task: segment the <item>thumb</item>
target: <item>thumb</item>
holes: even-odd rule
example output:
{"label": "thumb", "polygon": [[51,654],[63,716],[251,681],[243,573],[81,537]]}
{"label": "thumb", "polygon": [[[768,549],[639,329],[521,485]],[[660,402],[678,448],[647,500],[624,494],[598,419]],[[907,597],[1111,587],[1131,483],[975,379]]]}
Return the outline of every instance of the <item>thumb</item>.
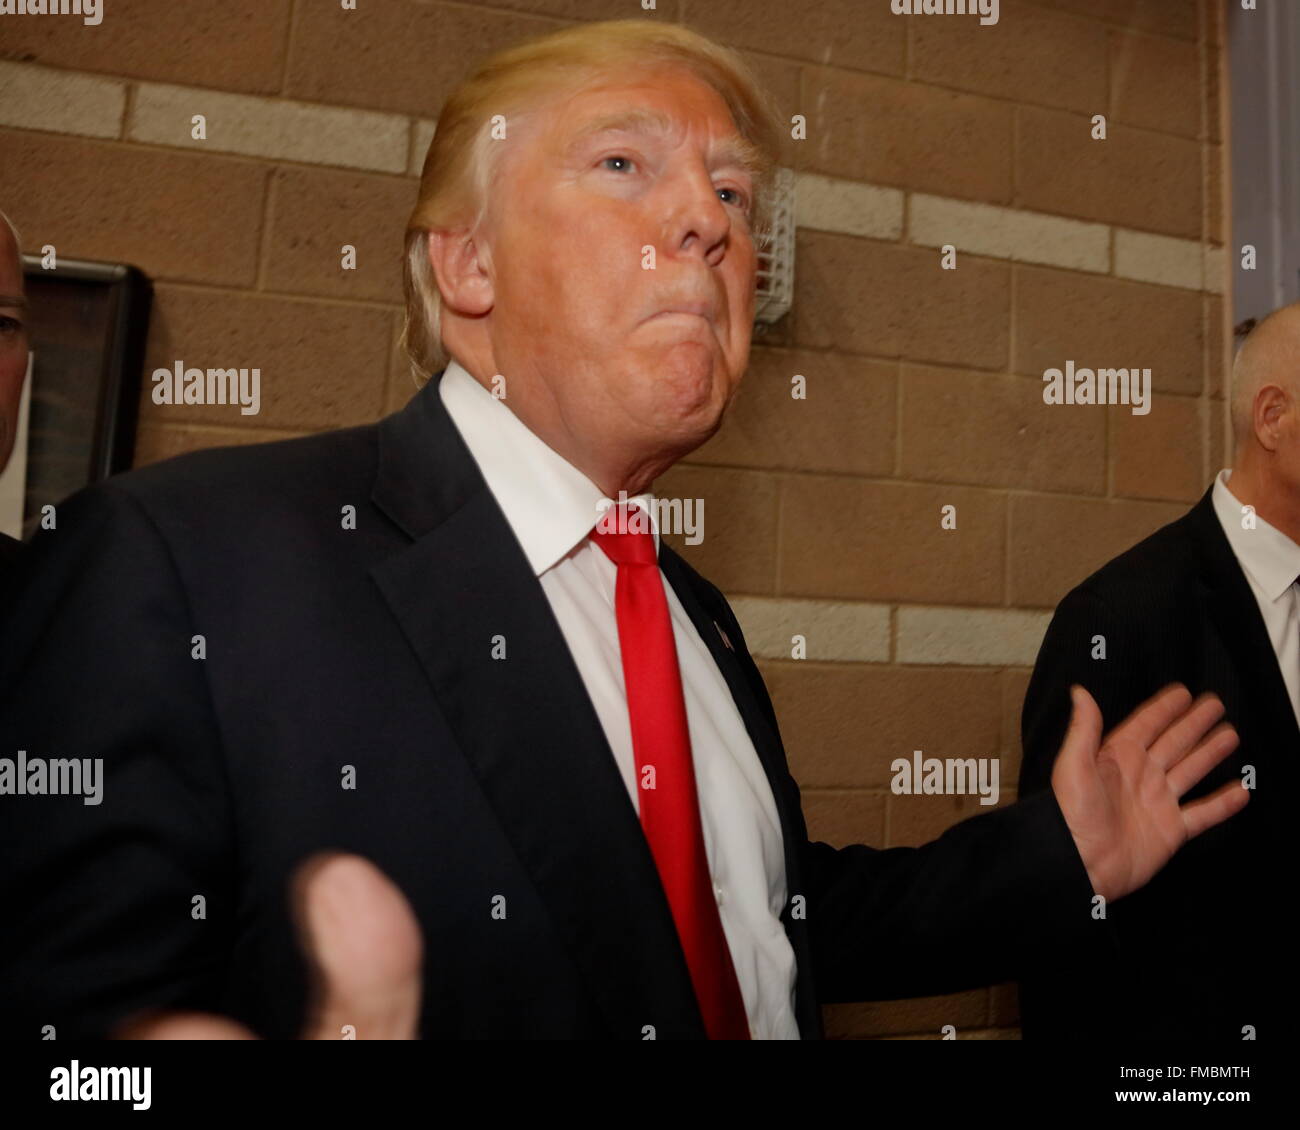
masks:
{"label": "thumb", "polygon": [[349,1036],[361,1039],[416,1039],[421,1001],[422,942],[419,926],[410,905],[397,886],[374,865],[358,855],[319,854],[308,859],[296,873],[293,886],[295,917],[314,983],[305,1038],[335,1040]]}
{"label": "thumb", "polygon": [[1053,784],[1057,784],[1059,778],[1065,777],[1076,771],[1089,769],[1102,741],[1103,719],[1100,709],[1090,693],[1081,684],[1071,684],[1070,691],[1072,707],[1070,721],[1052,774]]}

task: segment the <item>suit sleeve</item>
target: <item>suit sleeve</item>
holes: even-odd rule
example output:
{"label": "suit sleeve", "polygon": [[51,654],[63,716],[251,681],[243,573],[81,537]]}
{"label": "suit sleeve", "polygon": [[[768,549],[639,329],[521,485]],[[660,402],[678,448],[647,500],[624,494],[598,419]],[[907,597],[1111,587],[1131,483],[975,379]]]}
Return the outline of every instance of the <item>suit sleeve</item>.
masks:
{"label": "suit sleeve", "polygon": [[218,1009],[233,931],[234,851],[231,804],[203,660],[191,657],[194,627],[180,578],[165,541],[136,498],[110,482],[81,492],[58,508],[56,529],[38,532],[8,581],[0,621],[0,757],[16,762],[18,750],[29,760],[75,759],[102,763],[98,803],[83,795],[0,795],[0,1008],[9,1013],[7,1035],[38,1040],[51,1025],[57,1038],[101,1038],[125,1016],[147,1007]]}
{"label": "suit sleeve", "polygon": [[[797,784],[787,771],[781,784],[788,798],[801,850],[802,890],[791,889],[790,896],[804,895],[817,995],[825,1003],[936,995],[1009,980],[1045,959],[1059,941],[1085,937],[1095,925],[1091,918],[1093,888],[1052,792],[962,821],[931,843],[915,848],[876,849],[863,844],[840,848],[808,840]],[[775,730],[776,717],[763,681],[743,642],[743,635],[724,599],[718,594],[741,643],[737,652],[756,695]]]}
{"label": "suit sleeve", "polygon": [[805,842],[803,865],[816,984],[825,1003],[944,994],[1004,981],[1035,967],[1058,942],[1082,937],[1090,927],[1092,887],[1053,795],[1049,793],[956,824],[935,841],[917,848],[874,849],[862,844],[837,849],[821,842]]}

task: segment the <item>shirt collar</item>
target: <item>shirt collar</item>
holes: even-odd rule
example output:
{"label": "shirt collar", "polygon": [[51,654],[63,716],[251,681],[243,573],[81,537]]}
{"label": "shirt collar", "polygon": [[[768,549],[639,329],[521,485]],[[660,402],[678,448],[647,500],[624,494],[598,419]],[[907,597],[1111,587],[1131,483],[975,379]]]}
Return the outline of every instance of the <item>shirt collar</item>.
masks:
{"label": "shirt collar", "polygon": [[1254,529],[1242,529],[1242,504],[1232,493],[1228,485],[1231,469],[1219,471],[1213,487],[1213,504],[1235,556],[1243,569],[1256,583],[1270,601],[1276,601],[1300,576],[1300,546],[1285,534],[1256,515]]}
{"label": "shirt collar", "polygon": [[[455,359],[449,360],[440,382],[439,395],[537,576],[541,576],[584,541],[611,500],[589,479],[530,430],[509,408],[505,399],[494,396]],[[657,553],[660,544],[654,493],[646,492],[623,500],[644,510],[651,520]]]}

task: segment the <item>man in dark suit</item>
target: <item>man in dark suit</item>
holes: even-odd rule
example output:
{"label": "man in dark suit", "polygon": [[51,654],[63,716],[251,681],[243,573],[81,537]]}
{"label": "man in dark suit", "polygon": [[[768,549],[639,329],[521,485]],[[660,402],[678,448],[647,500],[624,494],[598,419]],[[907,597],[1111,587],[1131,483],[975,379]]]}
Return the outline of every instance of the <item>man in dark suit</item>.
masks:
{"label": "man in dark suit", "polygon": [[[13,449],[17,431],[19,406],[28,363],[27,301],[24,294],[23,271],[18,235],[6,216],[0,211],[0,472],[4,471]],[[21,548],[21,542],[0,531],[0,575]]]}
{"label": "man in dark suit", "polygon": [[1066,596],[1057,609],[1041,648],[1024,703],[1021,796],[1044,792],[1069,715],[1068,687],[1081,683],[1096,700],[1108,725],[1123,717],[1147,694],[1172,681],[1219,694],[1240,737],[1240,747],[1199,785],[1193,796],[1230,781],[1245,781],[1254,794],[1244,814],[1199,838],[1150,884],[1109,911],[1119,951],[1060,954],[1059,971],[1021,985],[1023,1024],[1026,1038],[1276,1039],[1288,1028],[1297,1000],[1294,952],[1283,890],[1294,853],[1287,811],[1300,783],[1300,478],[1300,303],[1276,311],[1253,331],[1235,359],[1232,412],[1237,456],[1190,512],[1103,567]]}
{"label": "man in dark suit", "polygon": [[[1081,695],[1051,793],[965,822],[922,849],[884,851],[810,843],[770,702],[727,601],[638,520],[654,511],[653,478],[715,431],[747,363],[757,261],[751,224],[772,146],[736,61],[690,32],[639,22],[571,28],[508,53],[451,99],[440,117],[411,230],[415,304],[407,339],[419,361],[439,339],[452,356],[404,410],[376,424],[285,443],[193,454],[100,484],[67,502],[21,564],[25,587],[0,626],[0,749],[103,765],[99,796],[2,796],[0,986],[12,1034],[102,1035],[143,1009],[216,1012],[267,1037],[295,1036],[308,1016],[308,981],[285,892],[302,861],[330,849],[370,859],[407,900],[424,941],[417,1030],[426,1037],[819,1037],[821,1002],[944,992],[1011,976],[1067,939],[1094,935],[1093,894],[1120,897],[1146,882],[1186,840],[1240,810],[1248,796],[1235,786],[1183,808],[1179,798],[1234,747],[1217,700],[1171,687],[1103,739],[1095,703]],[[473,224],[449,172],[499,113],[510,122],[510,147],[496,147],[484,225]],[[327,905],[313,960],[329,980],[342,905],[384,902],[363,868],[347,872],[354,893],[309,888],[308,906]],[[356,919],[399,982],[416,954],[397,912]],[[565,54],[602,63],[552,89],[519,86]],[[391,1029],[347,1020],[363,1038]]]}

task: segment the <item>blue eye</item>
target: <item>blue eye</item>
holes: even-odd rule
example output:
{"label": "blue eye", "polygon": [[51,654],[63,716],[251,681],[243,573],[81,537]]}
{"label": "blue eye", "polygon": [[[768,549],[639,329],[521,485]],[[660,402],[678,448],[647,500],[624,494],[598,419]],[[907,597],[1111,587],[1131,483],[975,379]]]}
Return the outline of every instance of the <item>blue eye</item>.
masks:
{"label": "blue eye", "polygon": [[[734,205],[748,215],[751,209],[751,202],[749,196],[741,190],[732,188],[718,189],[720,195],[724,193],[731,193],[735,198]],[[622,162],[630,168],[635,166],[633,159],[625,155],[613,154],[602,158],[599,164],[608,168],[608,162]],[[624,169],[610,169],[609,171],[620,172]]]}
{"label": "blue eye", "polygon": [[736,205],[744,210],[748,211],[749,201],[748,197],[740,190],[729,188],[719,189],[719,193],[728,192],[733,194],[736,198]]}

